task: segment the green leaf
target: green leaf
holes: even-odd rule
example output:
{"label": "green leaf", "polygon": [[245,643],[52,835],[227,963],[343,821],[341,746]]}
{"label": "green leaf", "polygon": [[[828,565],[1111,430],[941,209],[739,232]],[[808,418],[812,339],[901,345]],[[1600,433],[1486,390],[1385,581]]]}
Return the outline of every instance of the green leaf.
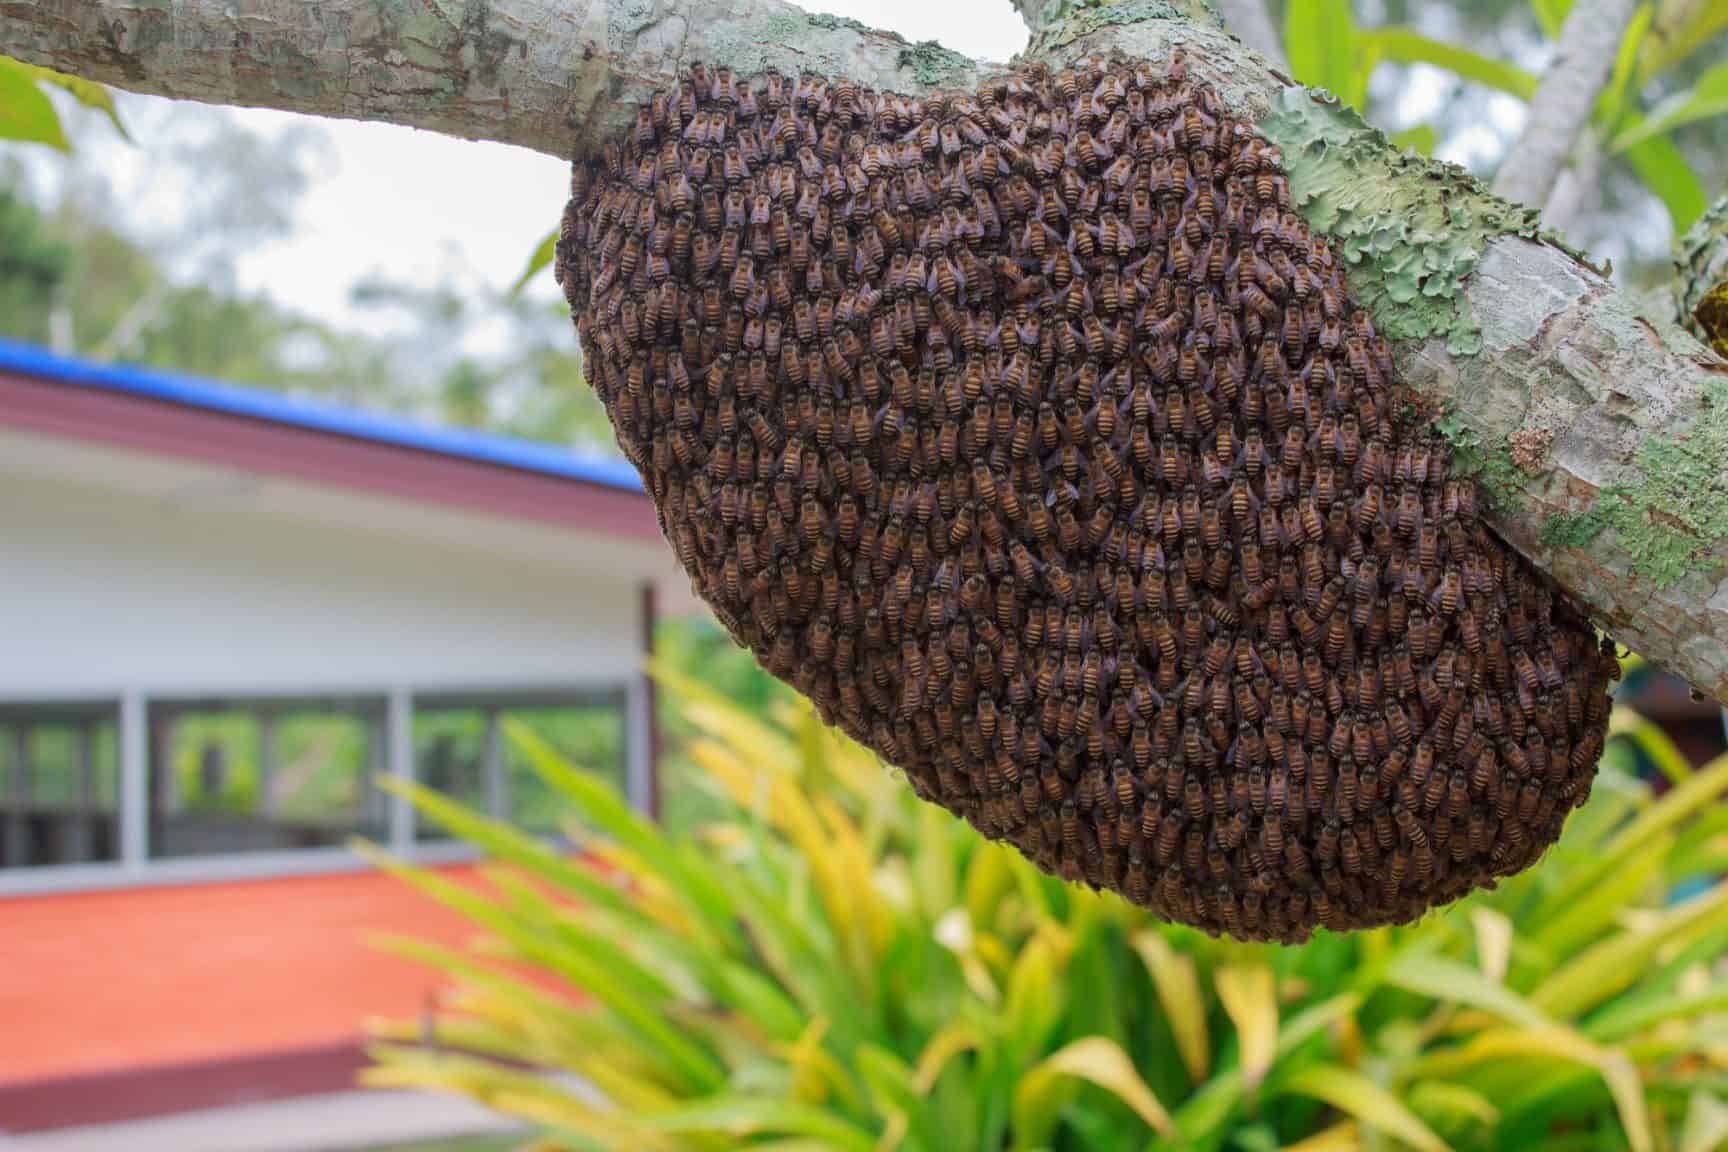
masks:
{"label": "green leaf", "polygon": [[559,232],[555,229],[541,240],[532,253],[523,271],[511,287],[509,294],[513,297],[520,295],[533,278],[554,261]]}
{"label": "green leaf", "polygon": [[1262,963],[1222,967],[1214,976],[1219,997],[1236,1030],[1240,1047],[1241,1074],[1245,1093],[1252,1095],[1272,1065],[1277,1051],[1278,1027],[1278,1010],[1274,975],[1270,967]]}
{"label": "green leaf", "polygon": [[48,97],[37,84],[33,67],[9,58],[0,57],[0,139],[43,144],[61,151],[70,151],[70,144],[65,135],[58,113]]}
{"label": "green leaf", "polygon": [[1512,990],[1491,981],[1477,969],[1448,958],[1408,951],[1389,967],[1386,978],[1388,983],[1444,1003],[1469,1005],[1496,1014],[1511,1023],[1533,1028],[1552,1027],[1552,1021]]}
{"label": "green leaf", "polygon": [[1048,1057],[1024,1077],[1018,1091],[1033,1097],[1043,1097],[1040,1087],[1046,1079],[1065,1077],[1086,1080],[1114,1094],[1130,1107],[1149,1127],[1167,1138],[1175,1134],[1170,1115],[1136,1070],[1132,1061],[1120,1045],[1104,1036],[1089,1036],[1075,1041]]}
{"label": "green leaf", "polygon": [[869,1134],[823,1109],[800,1105],[780,1098],[719,1094],[681,1108],[635,1116],[634,1121],[644,1129],[668,1133],[690,1133],[711,1132],[733,1136],[773,1133],[812,1138],[844,1152],[873,1152],[876,1143]]}
{"label": "green leaf", "polygon": [[508,718],[502,726],[512,746],[547,784],[576,806],[590,822],[646,861],[684,903],[695,912],[717,939],[736,943],[732,900],[707,872],[686,866],[658,826],[632,810],[626,801],[600,777],[584,772],[571,765],[527,726]]}
{"label": "green leaf", "polygon": [[542,841],[524,833],[512,825],[477,814],[447,796],[421,784],[388,777],[380,782],[381,789],[405,797],[422,813],[453,834],[498,859],[508,861],[545,880],[554,887],[619,914],[640,918],[640,909],[590,865],[559,854]]}
{"label": "green leaf", "polygon": [[1359,104],[1362,98],[1356,91],[1365,87],[1365,78],[1360,77],[1360,44],[1348,0],[1290,0],[1285,11],[1285,46],[1293,74],[1304,84],[1328,89],[1348,103]]}
{"label": "green leaf", "polygon": [[1569,13],[1573,4],[1573,0],[1532,0],[1532,8],[1545,35],[1550,39],[1557,39],[1566,17]]}
{"label": "green leaf", "polygon": [[1411,149],[1423,156],[1431,156],[1438,145],[1438,133],[1431,124],[1419,124],[1392,134],[1389,139],[1393,146],[1401,150]]}
{"label": "green leaf", "polygon": [[1334,1064],[1317,1064],[1304,1067],[1280,1078],[1278,1084],[1281,1091],[1320,1100],[1354,1117],[1362,1123],[1385,1133],[1423,1152],[1450,1152],[1449,1146],[1399,1100],[1385,1089],[1353,1070]]}
{"label": "green leaf", "polygon": [[1615,151],[1624,151],[1633,145],[1681,126],[1728,113],[1728,62],[1706,70],[1692,88],[1676,93],[1657,104],[1640,123],[1630,126],[1615,137],[1612,146]]}
{"label": "green leaf", "polygon": [[1723,885],[1666,910],[1656,920],[1608,938],[1581,953],[1551,973],[1531,995],[1531,1003],[1557,1017],[1572,1018],[1600,1004],[1632,985],[1663,943],[1687,930],[1728,923],[1728,885]]}
{"label": "green leaf", "polygon": [[81,104],[104,113],[119,136],[128,143],[136,143],[120,118],[111,89],[105,85],[36,65],[25,64],[39,82],[54,85],[69,93]]}
{"label": "green leaf", "polygon": [[1692,765],[1687,757],[1668,734],[1652,720],[1639,716],[1630,726],[1621,726],[1612,730],[1614,735],[1620,736],[1631,742],[1673,784],[1679,784],[1692,774]]}
{"label": "green leaf", "polygon": [[[1651,36],[1646,41],[1639,69],[1641,79],[1647,80],[1663,72],[1691,56],[1696,51],[1728,29],[1728,6],[1716,0],[1697,0],[1691,5],[1665,5]],[[1670,8],[1684,10],[1688,6],[1691,10],[1682,16],[1678,27],[1671,29],[1663,18]]]}
{"label": "green leaf", "polygon": [[1377,49],[1385,59],[1405,63],[1426,63],[1452,72],[1463,79],[1528,100],[1534,95],[1538,82],[1537,76],[1512,64],[1485,56],[1466,48],[1428,37],[1408,27],[1388,26],[1361,32],[1362,43]]}
{"label": "green leaf", "polygon": [[1702,1089],[1695,1089],[1690,1100],[1680,1142],[1680,1152],[1710,1152],[1728,1145],[1728,1106],[1718,1097]]}
{"label": "green leaf", "polygon": [[1176,951],[1165,938],[1155,931],[1146,931],[1135,936],[1133,945],[1149,972],[1180,1055],[1193,1083],[1203,1083],[1210,1065],[1209,1038],[1206,1021],[1206,1003],[1202,994],[1193,957]]}
{"label": "green leaf", "polygon": [[1610,78],[1599,98],[1596,111],[1599,120],[1610,134],[1618,128],[1625,112],[1627,87],[1632,76],[1639,50],[1650,27],[1654,12],[1653,7],[1646,2],[1635,11],[1618,46]]}
{"label": "green leaf", "polygon": [[666,1061],[667,1071],[692,1088],[713,1091],[724,1083],[724,1071],[711,1055],[673,1024],[661,1006],[643,995],[643,985],[634,983],[607,958],[554,941],[484,895],[432,870],[406,865],[362,844],[355,849],[381,868],[496,934],[526,959],[548,969],[595,998],[645,1041],[643,1051],[653,1050]]}

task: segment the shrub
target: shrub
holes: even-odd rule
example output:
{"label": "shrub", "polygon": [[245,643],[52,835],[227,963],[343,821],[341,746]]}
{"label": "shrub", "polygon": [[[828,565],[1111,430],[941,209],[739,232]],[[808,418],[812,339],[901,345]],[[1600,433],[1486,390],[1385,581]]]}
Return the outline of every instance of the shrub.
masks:
{"label": "shrub", "polygon": [[[1157,922],[1117,898],[1063,885],[934,807],[796,705],[764,720],[696,683],[663,676],[695,729],[689,754],[713,793],[712,818],[686,835],[668,834],[519,726],[508,735],[570,806],[576,858],[423,789],[408,790],[421,811],[489,854],[482,888],[390,860],[383,865],[472,920],[479,936],[461,952],[401,939],[389,947],[447,972],[454,987],[432,1021],[380,1025],[368,1083],[456,1090],[539,1125],[547,1148],[844,1150],[1055,1149],[1657,1149],[1704,1152],[1728,1138],[1728,981],[1714,969],[1728,942],[1728,885],[1714,878],[1728,851],[1728,811],[1714,805],[1728,783],[1728,755],[1693,774],[1653,727],[1621,712],[1593,797],[1538,868],[1404,928],[1320,935],[1299,949],[1237,944]],[[1635,741],[1673,777],[1660,799],[1627,772]]]}

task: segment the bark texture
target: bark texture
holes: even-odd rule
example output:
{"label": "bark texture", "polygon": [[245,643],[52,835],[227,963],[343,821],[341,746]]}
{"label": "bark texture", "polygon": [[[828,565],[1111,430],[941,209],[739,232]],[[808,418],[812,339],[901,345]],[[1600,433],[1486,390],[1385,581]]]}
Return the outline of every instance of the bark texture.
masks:
{"label": "bark texture", "polygon": [[1558,49],[1533,98],[1526,126],[1506,158],[1492,188],[1496,196],[1541,209],[1547,202],[1610,74],[1618,45],[1637,6],[1634,0],[1582,0],[1574,5],[1562,27]]}
{"label": "bark texture", "polygon": [[[1616,639],[1728,703],[1728,364],[1666,320],[1649,317],[1574,254],[1540,236],[1536,213],[1494,198],[1458,169],[1398,154],[1352,112],[1314,99],[1221,29],[1204,0],[1017,0],[1033,31],[1029,53],[1057,63],[1093,52],[1169,63],[1179,56],[1283,150],[1295,195],[1308,219],[1344,252],[1353,294],[1392,339],[1409,382],[1435,411],[1461,465],[1484,485],[1503,536],[1566,586]],[[0,0],[0,51],[142,92],[400,123],[563,154],[590,149],[632,118],[643,97],[691,60],[703,59],[741,71],[809,69],[903,92],[970,87],[984,67],[933,45],[918,45],[844,21],[807,15],[778,0],[328,0],[320,5],[255,0]]]}
{"label": "bark texture", "polygon": [[931,43],[919,44],[842,19],[812,15],[781,0],[336,0],[317,4],[282,0],[0,0],[0,53],[130,90],[175,98],[395,123],[462,137],[515,144],[562,157],[591,147],[634,119],[634,108],[693,59],[705,59],[751,74],[772,67],[794,76],[802,70],[847,74],[871,86],[907,92],[974,84],[974,62]]}

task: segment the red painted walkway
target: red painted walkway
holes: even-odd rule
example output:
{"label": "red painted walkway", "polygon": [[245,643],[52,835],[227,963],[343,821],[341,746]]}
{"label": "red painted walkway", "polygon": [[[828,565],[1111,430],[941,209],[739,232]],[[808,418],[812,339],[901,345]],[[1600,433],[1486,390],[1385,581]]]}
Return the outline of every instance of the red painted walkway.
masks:
{"label": "red painted walkway", "polygon": [[441,980],[429,970],[375,950],[367,940],[383,932],[458,942],[470,934],[463,922],[397,881],[371,872],[0,899],[0,1079],[0,1112],[6,1097],[25,1098],[55,1082],[86,1081],[100,1094],[100,1082],[166,1068],[219,1062],[237,1069],[279,1054],[350,1051],[369,1016],[417,1016]]}

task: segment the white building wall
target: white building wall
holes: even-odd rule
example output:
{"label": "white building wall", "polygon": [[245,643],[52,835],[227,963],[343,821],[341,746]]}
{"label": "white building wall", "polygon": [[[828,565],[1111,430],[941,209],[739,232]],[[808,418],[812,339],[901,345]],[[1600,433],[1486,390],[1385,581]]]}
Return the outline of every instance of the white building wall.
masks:
{"label": "white building wall", "polygon": [[[323,523],[260,514],[258,508],[232,502],[179,502],[107,488],[83,487],[61,479],[13,474],[0,489],[0,698],[108,694],[124,687],[162,693],[218,691],[226,695],[412,686],[418,689],[600,684],[619,685],[637,672],[640,658],[639,571],[567,566],[547,556],[372,532],[356,525]],[[608,546],[587,541],[589,562]]]}

